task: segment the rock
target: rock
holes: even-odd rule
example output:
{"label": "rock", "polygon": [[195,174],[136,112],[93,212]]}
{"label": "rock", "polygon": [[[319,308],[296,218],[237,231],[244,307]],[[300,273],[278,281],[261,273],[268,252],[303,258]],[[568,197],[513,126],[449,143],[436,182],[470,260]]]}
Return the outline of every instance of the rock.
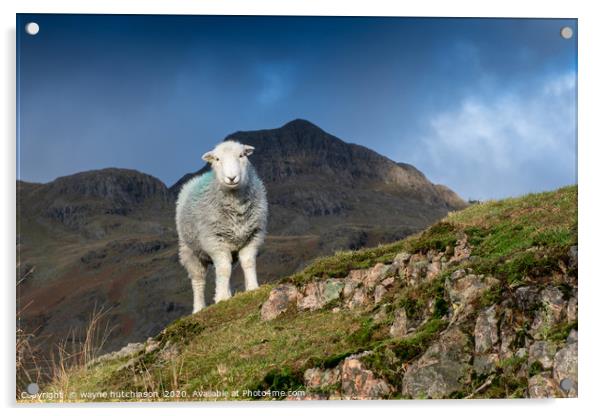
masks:
{"label": "rock", "polygon": [[475,351],[480,354],[489,352],[498,341],[498,330],[497,325],[498,321],[496,318],[496,305],[493,305],[479,314],[477,318],[474,331],[475,343]]}
{"label": "rock", "polygon": [[534,341],[531,345],[529,349],[529,355],[528,362],[529,366],[536,362],[540,363],[545,370],[551,369],[554,363],[554,357],[556,353],[556,346],[552,342],[544,341]]}
{"label": "rock", "polygon": [[385,287],[385,288],[389,288],[389,287],[393,286],[394,282],[395,282],[395,278],[393,277],[389,277],[383,280],[382,279],[381,285]]}
{"label": "rock", "polygon": [[567,303],[564,299],[563,293],[559,289],[555,287],[547,287],[543,289],[540,295],[542,303],[550,309],[553,315],[555,324],[556,323],[560,322],[566,312],[565,309]]}
{"label": "rock", "polygon": [[402,253],[397,254],[394,259],[392,264],[392,268],[397,271],[398,271],[406,266],[411,256],[409,253],[405,252],[400,252]]}
{"label": "rock", "polygon": [[368,269],[358,269],[356,270],[351,270],[347,276],[344,280],[343,297],[346,299],[348,299],[354,295],[356,289],[361,286],[364,280],[368,273]]}
{"label": "rock", "polygon": [[455,271],[450,275],[450,280],[455,281],[460,279],[466,276],[467,274],[465,269],[459,269]]}
{"label": "rock", "polygon": [[578,389],[578,345],[576,341],[559,350],[554,357],[553,370],[553,376],[555,380],[568,397],[577,397]]}
{"label": "rock", "polygon": [[429,281],[437,277],[440,273],[442,269],[442,265],[441,260],[438,259],[428,264],[426,273],[426,277],[427,281]]}
{"label": "rock", "polygon": [[321,289],[322,283],[320,282],[311,282],[305,286],[303,295],[298,297],[297,304],[297,308],[300,310],[317,310],[322,306],[321,297],[322,287]]}
{"label": "rock", "polygon": [[468,236],[464,233],[461,238],[458,240],[454,249],[454,253],[449,262],[455,263],[459,263],[469,258],[471,253],[471,249],[468,243]]}
{"label": "rock", "polygon": [[473,363],[473,369],[477,375],[484,375],[492,373],[496,368],[496,366],[499,361],[499,355],[496,353],[491,353],[489,354],[479,354],[474,356]]}
{"label": "rock", "polygon": [[296,287],[291,284],[283,284],[278,286],[271,291],[267,300],[263,304],[261,308],[261,319],[265,321],[274,319],[283,313],[296,307],[299,293]]}
{"label": "rock", "polygon": [[533,376],[528,380],[528,390],[530,398],[545,398],[562,397],[564,396],[557,382],[551,377],[545,373],[541,373]]}
{"label": "rock", "polygon": [[492,277],[485,277],[482,275],[469,274],[464,277],[453,279],[450,275],[450,278],[446,279],[446,289],[453,304],[464,307],[484,294],[489,289],[495,285],[499,284],[499,280]]}
{"label": "rock", "polygon": [[578,342],[578,331],[574,329],[572,329],[569,334],[566,341],[569,344]]}
{"label": "rock", "polygon": [[421,281],[426,277],[427,268],[429,263],[424,255],[420,253],[416,253],[410,257],[408,264],[402,277],[409,285],[415,285]]}
{"label": "rock", "polygon": [[120,350],[105,354],[100,356],[86,364],[87,366],[91,366],[96,364],[102,362],[109,360],[121,359],[130,356],[135,355],[145,350],[145,343],[128,343],[128,344],[120,349]]}
{"label": "rock", "polygon": [[523,286],[517,288],[514,292],[518,307],[521,311],[526,312],[533,309],[537,305],[539,301],[539,292],[537,288],[532,286]]}
{"label": "rock", "polygon": [[363,284],[370,290],[374,288],[380,281],[384,279],[390,266],[386,265],[382,263],[377,263],[375,266],[369,269],[367,274],[364,279]]}
{"label": "rock", "polygon": [[513,309],[508,308],[503,311],[502,317],[502,321],[500,327],[500,346],[499,350],[500,354],[500,357],[504,359],[512,357],[514,354],[511,348],[516,340],[516,329],[514,326],[514,318],[515,320]]}
{"label": "rock", "polygon": [[541,307],[537,312],[530,330],[530,333],[534,339],[542,339],[547,331],[553,326],[561,322],[566,316],[566,308],[567,302],[564,300],[562,292],[556,287],[546,287],[540,294]]}
{"label": "rock", "polygon": [[384,285],[381,284],[376,287],[374,291],[374,303],[376,304],[380,303],[382,299],[387,292],[387,290]]}
{"label": "rock", "polygon": [[569,323],[573,323],[577,321],[578,317],[578,305],[577,298],[573,297],[569,299],[567,306],[567,319]]}
{"label": "rock", "polygon": [[577,267],[578,263],[578,247],[576,244],[575,246],[571,246],[568,252],[569,258],[570,259],[569,266],[572,267]]}
{"label": "rock", "polygon": [[325,304],[327,304],[334,300],[339,299],[345,285],[344,281],[341,279],[327,279],[324,285],[323,292],[323,300]]}
{"label": "rock", "polygon": [[408,322],[406,312],[404,308],[401,308],[395,311],[395,318],[393,323],[389,330],[391,336],[395,338],[400,338],[404,337],[407,333]]}
{"label": "rock", "polygon": [[372,371],[366,369],[361,361],[361,357],[365,354],[354,355],[347,358],[343,361],[341,369],[341,394],[344,399],[377,399],[385,397],[391,394],[395,389],[385,381],[376,377]]}
{"label": "rock", "polygon": [[303,297],[298,297],[297,306],[299,310],[316,310],[322,308],[330,302],[339,298],[345,284],[341,279],[329,279],[325,281],[313,282],[306,285]]}
{"label": "rock", "polygon": [[350,309],[354,309],[359,308],[365,306],[368,302],[369,298],[368,297],[367,289],[364,287],[359,287],[354,290],[352,298],[347,302],[347,307]]}
{"label": "rock", "polygon": [[339,367],[336,367],[332,369],[327,369],[313,368],[307,369],[304,374],[305,386],[311,389],[321,389],[335,385],[340,383],[341,379],[341,371]]}
{"label": "rock", "polygon": [[152,338],[148,338],[146,342],[145,349],[145,353],[147,353],[147,354],[157,350],[160,346],[160,343],[156,340]]}
{"label": "rock", "polygon": [[413,398],[422,398],[426,397],[438,399],[446,397],[456,391],[462,390],[464,384],[468,381],[471,368],[469,362],[471,358],[469,337],[457,327],[453,327],[442,334],[438,341],[432,344],[422,356],[414,363],[408,366],[402,381],[402,393]]}

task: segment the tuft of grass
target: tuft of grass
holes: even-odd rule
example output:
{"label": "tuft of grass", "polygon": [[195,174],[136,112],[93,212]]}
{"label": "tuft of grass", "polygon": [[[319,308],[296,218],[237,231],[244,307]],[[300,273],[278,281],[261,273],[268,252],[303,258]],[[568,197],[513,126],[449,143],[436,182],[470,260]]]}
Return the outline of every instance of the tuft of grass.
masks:
{"label": "tuft of grass", "polygon": [[570,323],[566,322],[562,322],[558,324],[551,327],[547,334],[546,339],[550,341],[557,342],[557,343],[564,342],[567,338],[572,329],[578,330],[578,322],[574,322]]}

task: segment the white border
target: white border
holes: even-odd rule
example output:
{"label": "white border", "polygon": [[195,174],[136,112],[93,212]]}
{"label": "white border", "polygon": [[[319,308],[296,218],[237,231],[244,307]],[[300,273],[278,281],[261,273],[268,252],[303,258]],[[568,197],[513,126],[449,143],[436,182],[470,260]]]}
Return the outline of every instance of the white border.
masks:
{"label": "white border", "polygon": [[[177,406],[145,406],[129,405],[122,408],[95,406],[85,410],[89,415],[123,414],[139,411],[149,415],[162,415],[166,413],[195,414],[218,411],[235,414],[299,414],[342,411],[351,415],[364,415],[373,409],[381,414],[418,413],[445,415],[457,413],[503,415],[524,411],[561,415],[586,413],[590,407],[595,408],[600,383],[600,323],[598,319],[602,278],[596,258],[599,253],[598,244],[602,235],[599,217],[602,189],[599,185],[601,148],[600,81],[602,70],[600,57],[602,22],[595,8],[596,2],[575,0],[535,2],[508,0],[495,2],[461,0],[449,1],[403,1],[307,0],[230,0],[97,0],[93,1],[41,0],[1,1],[3,32],[1,70],[4,96],[0,102],[4,135],[2,143],[2,197],[0,227],[3,233],[0,262],[4,270],[4,312],[3,327],[1,392],[4,405],[11,408],[8,413],[14,412],[14,333],[15,195],[15,13],[109,13],[158,14],[264,14],[400,16],[489,17],[565,17],[579,19],[579,164],[580,313],[579,400],[525,401],[415,401],[374,403],[362,402],[330,403],[274,403],[192,404]],[[44,412],[81,415],[84,405],[66,407],[44,407]],[[21,408],[18,412],[28,414],[41,410],[34,408]]]}

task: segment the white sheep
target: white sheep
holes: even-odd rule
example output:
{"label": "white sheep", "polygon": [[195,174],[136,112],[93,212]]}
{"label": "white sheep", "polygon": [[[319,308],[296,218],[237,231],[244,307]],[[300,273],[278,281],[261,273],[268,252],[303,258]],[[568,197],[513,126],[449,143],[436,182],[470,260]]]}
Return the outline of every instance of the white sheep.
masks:
{"label": "white sheep", "polygon": [[232,141],[225,141],[216,146],[213,150],[204,154],[201,158],[211,164],[212,170],[202,175],[193,178],[184,184],[178,196],[176,211],[176,223],[179,240],[179,255],[181,264],[185,267],[191,280],[193,292],[193,314],[205,307],[204,292],[206,271],[210,263],[215,265],[216,285],[215,302],[231,298],[230,279],[233,261],[238,257],[244,273],[246,291],[258,288],[256,269],[256,257],[259,246],[263,243],[266,232],[268,208],[265,187],[248,159],[255,148]]}

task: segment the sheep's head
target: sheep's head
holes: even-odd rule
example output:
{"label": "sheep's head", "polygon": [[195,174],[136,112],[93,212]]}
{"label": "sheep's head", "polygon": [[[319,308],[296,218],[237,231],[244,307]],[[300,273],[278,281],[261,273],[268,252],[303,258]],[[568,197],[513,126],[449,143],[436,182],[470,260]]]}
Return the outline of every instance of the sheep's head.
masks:
{"label": "sheep's head", "polygon": [[213,150],[204,154],[201,158],[210,163],[221,186],[228,189],[236,189],[245,185],[248,177],[248,170],[249,162],[247,157],[252,154],[254,149],[252,146],[246,145],[233,141],[225,141],[216,146]]}

